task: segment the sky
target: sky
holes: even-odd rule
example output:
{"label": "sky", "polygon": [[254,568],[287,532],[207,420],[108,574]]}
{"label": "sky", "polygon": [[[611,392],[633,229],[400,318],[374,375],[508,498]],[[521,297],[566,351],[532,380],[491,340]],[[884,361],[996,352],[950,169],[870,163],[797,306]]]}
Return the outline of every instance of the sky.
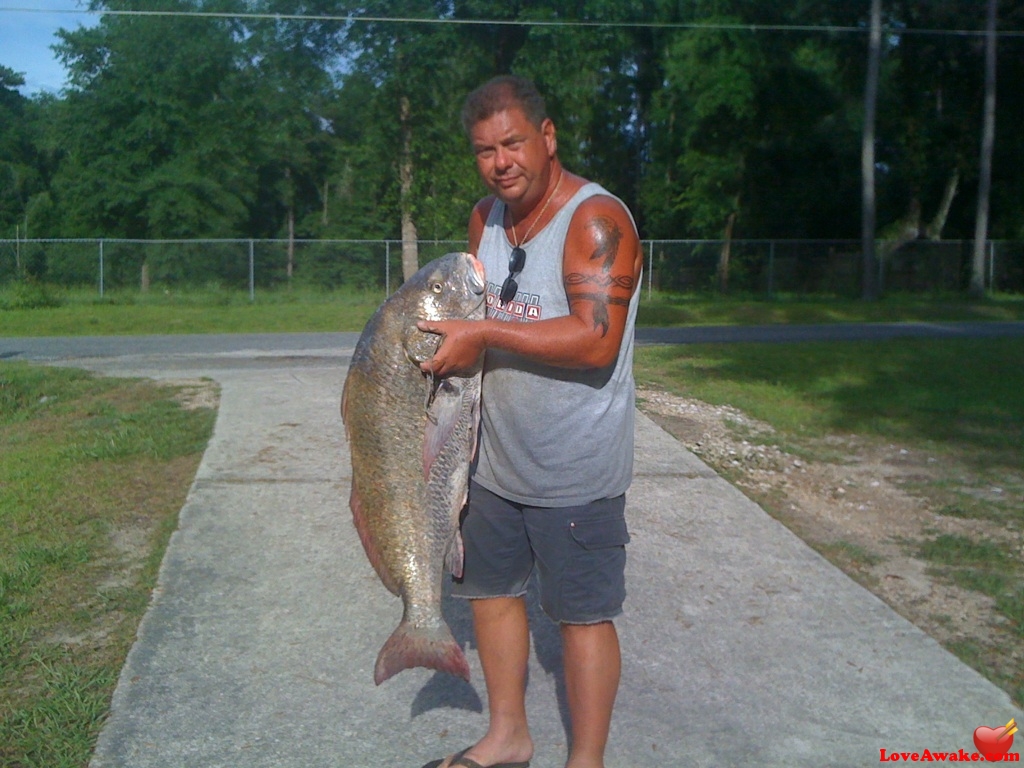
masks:
{"label": "sky", "polygon": [[0,64],[22,74],[26,82],[25,86],[19,89],[26,97],[41,92],[58,92],[66,83],[66,72],[49,46],[57,42],[56,33],[59,28],[73,30],[81,26],[94,26],[98,21],[99,16],[82,12],[85,7],[74,0],[0,0]]}

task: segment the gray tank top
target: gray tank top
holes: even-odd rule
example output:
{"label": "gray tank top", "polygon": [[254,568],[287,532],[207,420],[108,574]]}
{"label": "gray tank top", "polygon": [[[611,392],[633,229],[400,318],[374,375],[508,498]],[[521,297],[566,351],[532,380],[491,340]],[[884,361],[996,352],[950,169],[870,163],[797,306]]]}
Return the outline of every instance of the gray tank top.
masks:
{"label": "gray tank top", "polygon": [[[640,292],[638,287],[630,301],[626,328],[615,364],[606,368],[581,371],[542,364],[505,351],[492,349],[486,351],[482,388],[480,447],[474,479],[487,489],[507,499],[532,506],[553,507],[575,506],[625,493],[632,479],[635,395],[632,371],[634,328]],[[519,293],[509,305],[499,306],[498,295],[507,273],[512,246],[503,228],[505,205],[496,200],[487,219],[477,255],[485,266],[487,278],[487,316],[512,322],[533,322],[570,314],[563,281],[563,249],[571,219],[581,203],[594,195],[611,195],[596,182],[584,185],[524,247],[527,255],[524,269],[518,277]]]}

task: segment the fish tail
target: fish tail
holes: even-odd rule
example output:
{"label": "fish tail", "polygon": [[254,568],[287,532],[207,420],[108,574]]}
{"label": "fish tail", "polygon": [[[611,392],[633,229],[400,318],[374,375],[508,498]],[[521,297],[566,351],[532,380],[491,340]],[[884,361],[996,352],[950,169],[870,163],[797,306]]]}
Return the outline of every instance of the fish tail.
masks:
{"label": "fish tail", "polygon": [[374,681],[378,685],[402,670],[414,667],[424,667],[446,672],[468,681],[470,676],[468,663],[462,650],[446,625],[435,628],[417,627],[403,619],[379,652],[374,671]]}

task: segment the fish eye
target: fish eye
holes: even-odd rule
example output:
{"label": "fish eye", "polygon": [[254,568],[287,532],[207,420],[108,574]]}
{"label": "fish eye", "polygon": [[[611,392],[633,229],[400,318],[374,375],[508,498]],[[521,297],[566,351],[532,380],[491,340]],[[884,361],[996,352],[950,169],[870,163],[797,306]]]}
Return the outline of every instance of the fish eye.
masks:
{"label": "fish eye", "polygon": [[433,292],[436,294],[440,294],[443,289],[443,285],[439,282],[435,282],[431,287]]}

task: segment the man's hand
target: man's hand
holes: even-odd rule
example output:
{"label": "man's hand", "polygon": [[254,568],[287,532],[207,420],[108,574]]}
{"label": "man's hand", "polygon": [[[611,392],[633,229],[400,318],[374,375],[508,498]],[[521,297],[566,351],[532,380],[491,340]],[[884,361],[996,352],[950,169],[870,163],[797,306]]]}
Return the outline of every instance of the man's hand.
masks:
{"label": "man's hand", "polygon": [[484,338],[484,321],[470,320],[451,320],[447,321],[421,321],[416,324],[420,331],[442,335],[442,341],[433,357],[419,365],[424,372],[431,372],[437,376],[445,376],[474,370],[479,364],[485,347]]}

